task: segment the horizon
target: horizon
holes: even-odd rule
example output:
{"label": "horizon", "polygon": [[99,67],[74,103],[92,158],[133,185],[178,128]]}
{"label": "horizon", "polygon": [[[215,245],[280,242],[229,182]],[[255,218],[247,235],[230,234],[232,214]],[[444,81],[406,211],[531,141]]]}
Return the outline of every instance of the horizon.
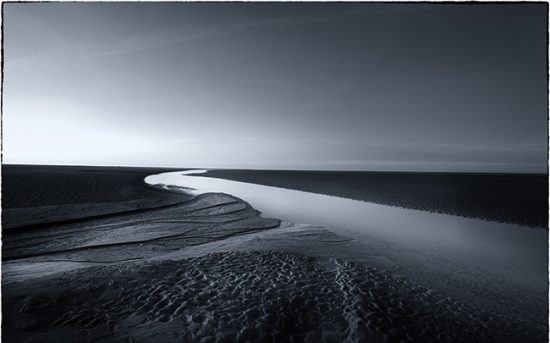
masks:
{"label": "horizon", "polygon": [[2,164],[13,164],[179,168],[180,164],[212,169],[458,173],[548,174],[547,33],[547,3],[476,4],[398,3],[5,3],[3,24],[4,50]]}
{"label": "horizon", "polygon": [[155,169],[168,169],[191,170],[220,170],[269,171],[281,171],[304,172],[340,172],[344,173],[348,172],[352,173],[356,172],[365,173],[389,173],[432,174],[482,174],[505,175],[527,175],[548,176],[548,171],[544,172],[507,172],[485,171],[434,171],[422,170],[416,171],[394,170],[369,170],[319,169],[278,169],[274,168],[270,169],[252,168],[217,168],[213,167],[209,168],[196,166],[195,167],[183,166],[163,166],[131,165],[97,165],[75,164],[43,164],[21,163],[2,163],[2,166],[17,166],[40,167],[61,167],[65,168],[78,167],[103,168],[132,168]]}

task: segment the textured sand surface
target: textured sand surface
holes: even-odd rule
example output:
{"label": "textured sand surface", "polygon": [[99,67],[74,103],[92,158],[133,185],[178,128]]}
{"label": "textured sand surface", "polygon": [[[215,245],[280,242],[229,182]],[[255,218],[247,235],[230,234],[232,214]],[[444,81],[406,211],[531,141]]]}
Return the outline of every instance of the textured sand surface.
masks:
{"label": "textured sand surface", "polygon": [[193,194],[221,191],[245,199],[268,216],[295,223],[307,223],[328,227],[333,232],[359,240],[366,246],[365,250],[386,257],[400,267],[399,272],[408,278],[431,288],[440,289],[465,301],[474,301],[488,307],[508,302],[511,307],[522,308],[522,315],[530,317],[532,312],[540,318],[547,318],[548,270],[548,231],[515,225],[381,205],[319,194],[220,179],[202,177],[196,170],[161,174],[148,176],[145,181],[151,183],[195,188]]}
{"label": "textured sand surface", "polygon": [[[33,262],[39,262],[56,260],[86,262],[115,262],[123,260],[142,259],[187,246],[200,244],[247,232],[275,227],[279,225],[279,220],[260,218],[258,212],[241,200],[225,194],[204,194],[184,203],[174,205],[153,211],[124,214],[93,220],[76,222],[33,230],[15,230],[4,233],[3,250],[3,262],[9,261],[34,258]],[[3,266],[7,273],[13,266],[9,263]]]}
{"label": "textured sand surface", "polygon": [[31,226],[70,221],[97,216],[105,216],[110,214],[161,207],[182,202],[186,197],[156,190],[144,184],[143,178],[149,174],[168,170],[162,168],[108,167],[58,166],[6,165],[2,164],[2,229],[26,229]]}
{"label": "textured sand surface", "polygon": [[342,342],[545,342],[547,329],[546,322],[510,311],[489,311],[418,284],[398,275],[401,269],[388,259],[372,252],[361,242],[312,225],[298,225],[261,217],[249,204],[233,196],[221,193],[207,193],[181,203],[152,210],[125,213],[25,230],[10,230],[4,233],[2,275],[2,339],[6,342]]}
{"label": "textured sand surface", "polygon": [[269,251],[239,253],[235,252],[217,253],[189,259],[106,265],[72,271],[51,279],[37,279],[8,290],[4,307],[5,340],[65,341],[77,338],[82,341],[185,342],[205,341],[232,342],[238,341],[317,342],[411,341],[420,342],[509,342],[544,341],[544,331],[515,318],[505,318],[478,310],[381,270],[361,264],[335,259],[321,266],[314,258],[296,254]]}

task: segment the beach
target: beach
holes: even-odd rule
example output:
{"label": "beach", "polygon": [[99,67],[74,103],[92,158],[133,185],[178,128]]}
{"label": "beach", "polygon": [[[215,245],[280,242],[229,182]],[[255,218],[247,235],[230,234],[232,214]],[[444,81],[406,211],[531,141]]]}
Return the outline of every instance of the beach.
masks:
{"label": "beach", "polygon": [[545,343],[549,338],[548,2],[483,3],[449,2],[298,2],[8,1],[2,5],[1,195],[1,341],[8,343],[44,342],[185,343],[430,343]]}
{"label": "beach", "polygon": [[2,229],[8,229],[26,227],[36,224],[43,225],[49,223],[55,223],[150,208],[173,204],[184,201],[186,197],[180,194],[177,196],[148,187],[144,187],[143,178],[152,173],[158,172],[175,171],[169,168],[150,168],[75,166],[6,165],[1,166],[4,181],[2,185]]}
{"label": "beach", "polygon": [[[205,177],[195,171],[153,170],[128,171],[122,168],[107,174],[127,191],[119,193],[113,183],[105,194],[86,183],[103,182],[82,169],[69,171],[75,175],[88,175],[72,184],[65,182],[67,196],[52,204],[37,197],[6,208],[20,214],[3,227],[2,275],[3,339],[8,341],[207,342],[314,342],[393,342],[397,341],[420,342],[544,342],[547,338],[547,284],[545,280],[547,229],[508,224],[393,207],[318,194]],[[51,220],[40,222],[31,208],[37,208]],[[34,175],[52,174],[53,169],[34,170]],[[415,229],[404,235],[403,222]],[[21,199],[34,190],[19,193]],[[463,234],[463,245],[455,241]],[[4,174],[4,185],[11,180]]]}

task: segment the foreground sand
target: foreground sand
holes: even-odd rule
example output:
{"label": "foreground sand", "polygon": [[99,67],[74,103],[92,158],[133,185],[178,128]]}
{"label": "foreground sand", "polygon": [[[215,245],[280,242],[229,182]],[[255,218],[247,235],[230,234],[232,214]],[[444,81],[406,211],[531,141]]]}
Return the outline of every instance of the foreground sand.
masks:
{"label": "foreground sand", "polygon": [[535,322],[517,315],[487,312],[411,282],[393,273],[391,263],[376,255],[357,262],[355,251],[365,250],[361,243],[333,233],[326,228],[286,223],[263,218],[244,201],[225,194],[207,193],[181,204],[158,209],[50,226],[39,230],[12,231],[4,235],[3,256],[3,340],[7,342],[39,341],[188,342],[201,341],[224,342],[244,341],[312,342],[413,341],[420,342],[463,341],[546,342],[546,323]]}

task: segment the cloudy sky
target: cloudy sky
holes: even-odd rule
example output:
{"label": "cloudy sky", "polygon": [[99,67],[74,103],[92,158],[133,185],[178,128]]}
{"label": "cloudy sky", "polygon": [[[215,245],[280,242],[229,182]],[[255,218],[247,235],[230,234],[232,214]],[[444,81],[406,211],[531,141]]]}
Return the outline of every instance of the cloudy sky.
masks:
{"label": "cloudy sky", "polygon": [[239,168],[452,171],[546,172],[547,159],[546,3],[488,5],[484,4],[276,3],[9,3],[4,5],[3,163],[69,164]]}

